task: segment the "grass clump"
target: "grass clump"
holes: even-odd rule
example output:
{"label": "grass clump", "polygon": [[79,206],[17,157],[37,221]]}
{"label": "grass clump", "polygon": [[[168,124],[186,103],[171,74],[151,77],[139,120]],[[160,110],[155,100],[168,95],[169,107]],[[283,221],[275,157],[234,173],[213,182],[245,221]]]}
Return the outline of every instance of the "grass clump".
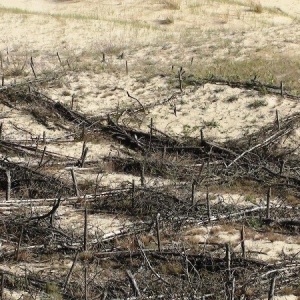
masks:
{"label": "grass clump", "polygon": [[180,10],[181,6],[181,0],[161,0],[161,2],[159,3],[163,4],[166,9],[176,10]]}
{"label": "grass clump", "polygon": [[173,24],[174,22],[174,17],[172,16],[168,16],[158,21],[160,25],[166,25]]}
{"label": "grass clump", "polygon": [[250,10],[253,12],[257,13],[261,13],[263,12],[263,8],[261,3],[259,2],[261,1],[250,1],[249,6],[250,6]]}
{"label": "grass clump", "polygon": [[50,299],[54,299],[58,300],[63,299],[62,295],[61,295],[59,286],[55,283],[51,282],[47,282],[45,287],[45,291],[50,297]]}
{"label": "grass clump", "polygon": [[215,128],[219,127],[219,125],[217,121],[213,120],[209,121],[205,121],[204,123],[205,127],[211,128]]}
{"label": "grass clump", "polygon": [[232,96],[230,96],[227,100],[228,103],[232,103],[237,101],[238,100],[238,96],[234,95]]}
{"label": "grass clump", "polygon": [[252,109],[256,109],[260,107],[267,106],[268,104],[266,100],[264,99],[259,99],[255,100],[251,103],[248,106],[248,108]]}
{"label": "grass clump", "polygon": [[183,274],[184,272],[183,268],[180,262],[179,262],[173,261],[175,262],[167,262],[161,265],[161,271],[163,274],[176,276],[177,275]]}

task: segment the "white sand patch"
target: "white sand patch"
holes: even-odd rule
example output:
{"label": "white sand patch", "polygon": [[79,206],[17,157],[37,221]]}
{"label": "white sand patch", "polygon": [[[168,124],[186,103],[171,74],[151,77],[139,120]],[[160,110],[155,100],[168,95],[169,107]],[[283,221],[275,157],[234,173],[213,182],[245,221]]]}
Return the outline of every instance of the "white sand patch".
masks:
{"label": "white sand patch", "polygon": [[[280,260],[284,255],[300,255],[300,247],[299,240],[292,236],[269,233],[258,233],[254,231],[250,231],[246,229],[245,241],[246,251],[252,252],[251,256],[262,260],[271,262]],[[185,239],[193,244],[202,243],[229,243],[233,245],[233,251],[237,252],[241,252],[240,239],[240,230],[236,229],[236,228],[225,225],[225,231],[222,226],[218,226],[196,227],[188,230],[185,234]]]}
{"label": "white sand patch", "polygon": [[[298,300],[299,298],[299,296],[291,295],[284,295],[282,296],[274,296],[274,298],[272,299],[277,300]],[[267,300],[267,298],[263,299],[266,300]]]}
{"label": "white sand patch", "polygon": [[[111,216],[97,213],[96,215],[90,214],[88,216],[88,231],[89,235],[93,238],[97,237],[101,239],[101,236],[108,233],[118,232],[122,228],[125,226],[130,225],[130,222],[120,217]],[[84,212],[75,212],[71,209],[67,207],[60,207],[58,210],[57,215],[59,218],[58,222],[60,227],[68,232],[72,232],[78,236],[83,236],[84,220]]]}
{"label": "white sand patch", "polygon": [[[104,157],[110,156],[115,156],[124,157],[121,150],[125,148],[124,147],[112,141],[107,141],[104,139],[96,143],[92,143],[88,142],[85,144],[88,149],[86,160],[87,161],[101,160]],[[47,150],[56,153],[63,155],[66,155],[71,157],[80,159],[82,152],[83,142],[71,142],[69,143],[47,144]],[[42,146],[39,147],[42,149]]]}
{"label": "white sand patch", "polygon": [[3,135],[4,139],[11,140],[16,140],[20,139],[28,140],[32,139],[33,143],[37,138],[38,136],[42,137],[45,131],[46,137],[59,138],[67,135],[66,132],[50,122],[48,124],[48,128],[43,125],[38,123],[34,117],[28,113],[15,109],[9,109],[1,105],[0,108],[2,110],[3,114],[7,114],[3,122]]}
{"label": "white sand patch", "polygon": [[[150,118],[153,117],[154,126],[160,130],[172,135],[189,136],[199,136],[200,129],[203,128],[205,136],[209,139],[222,142],[234,138],[238,138],[250,133],[257,131],[262,126],[274,122],[276,110],[280,111],[280,115],[282,118],[296,111],[300,108],[300,104],[296,102],[282,99],[278,97],[270,95],[261,95],[254,91],[249,91],[220,85],[206,84],[203,87],[192,91],[188,91],[181,96],[178,96],[177,99],[164,106],[158,106],[151,110],[142,127],[145,131],[150,122]],[[173,110],[176,105],[176,116]]]}
{"label": "white sand patch", "polygon": [[[257,240],[246,240],[245,244],[248,250],[259,251],[263,252],[263,254],[259,254],[256,256],[258,259],[270,261],[275,260],[277,260],[281,258],[281,256],[290,255],[297,255],[297,253],[299,257],[300,251],[300,243],[296,244],[292,242],[292,239],[287,238],[286,241],[281,241]],[[287,237],[282,236],[283,239]]]}
{"label": "white sand patch", "polygon": [[[30,297],[30,294],[28,292],[15,290],[14,291],[4,288],[3,291],[3,295],[4,299],[11,300],[27,299],[26,298],[26,297]],[[40,297],[37,297],[37,299],[40,299]]]}

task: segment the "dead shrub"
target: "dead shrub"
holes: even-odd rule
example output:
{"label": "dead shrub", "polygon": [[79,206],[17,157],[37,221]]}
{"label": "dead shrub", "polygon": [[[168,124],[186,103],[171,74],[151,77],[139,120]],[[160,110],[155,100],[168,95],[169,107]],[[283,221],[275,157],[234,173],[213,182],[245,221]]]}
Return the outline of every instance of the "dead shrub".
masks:
{"label": "dead shrub", "polygon": [[179,275],[184,273],[183,267],[182,267],[181,263],[176,261],[177,262],[167,262],[163,264],[160,266],[161,270],[162,273],[166,275]]}
{"label": "dead shrub", "polygon": [[160,3],[163,4],[166,9],[177,10],[179,10],[181,7],[181,0],[161,0]]}
{"label": "dead shrub", "polygon": [[257,13],[261,13],[263,12],[263,8],[261,3],[259,2],[261,1],[250,1],[249,6],[250,6],[250,10],[253,12]]}

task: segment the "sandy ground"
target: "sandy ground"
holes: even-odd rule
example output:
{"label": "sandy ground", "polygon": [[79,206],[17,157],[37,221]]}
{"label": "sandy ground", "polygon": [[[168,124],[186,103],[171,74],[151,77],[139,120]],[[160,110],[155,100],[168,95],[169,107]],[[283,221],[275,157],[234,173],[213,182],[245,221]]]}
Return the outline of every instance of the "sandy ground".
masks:
{"label": "sandy ground", "polygon": [[[251,251],[251,257],[270,262],[280,261],[283,255],[299,255],[300,245],[299,237],[288,236],[276,233],[261,234],[255,231],[246,229],[245,240],[245,246],[250,253]],[[211,242],[218,243],[229,243],[232,247],[232,251],[239,253],[241,252],[240,239],[240,229],[235,228],[228,225],[223,226],[217,226],[201,227],[197,228],[195,227],[186,232],[185,239],[192,244]]]}
{"label": "sandy ground", "polygon": [[[169,10],[157,0],[147,4],[136,1],[118,1],[112,2],[94,1],[60,1],[1,1],[0,3],[0,28],[4,28],[0,41],[1,54],[4,60],[4,74],[17,68],[33,56],[36,73],[41,75],[61,68],[56,55],[58,51],[66,68],[66,59],[76,71],[71,71],[62,79],[62,86],[48,87],[48,93],[53,99],[69,104],[73,94],[75,97],[76,109],[87,114],[105,115],[110,111],[116,111],[132,106],[139,106],[132,99],[127,98],[127,92],[140,100],[143,105],[161,101],[178,92],[175,81],[177,68],[183,64],[187,73],[192,73],[202,64],[212,64],[221,59],[246,60],[250,57],[266,58],[286,56],[295,59],[299,49],[298,41],[300,37],[300,26],[297,20],[300,10],[294,0],[289,2],[279,1],[275,5],[270,1],[261,1],[263,8],[262,15],[252,12],[248,1],[240,1],[240,4],[229,4],[212,1],[182,1],[180,10]],[[153,117],[156,128],[174,135],[199,135],[199,128],[204,128],[206,136],[220,142],[255,131],[261,126],[273,121],[276,108],[282,117],[299,110],[299,104],[286,99],[228,87],[207,84],[197,89],[187,89],[172,101],[149,110],[143,115],[138,115],[134,121],[144,130]],[[51,129],[35,124],[32,118],[14,110],[9,112],[2,108],[3,113],[9,114],[4,123],[7,139],[14,139],[17,133],[11,124],[30,129],[33,136],[41,135],[43,131],[54,137],[62,137],[65,133],[60,129]],[[155,72],[168,70],[171,65],[175,65],[172,87],[167,79],[150,75]],[[173,14],[174,22],[168,25],[163,25],[158,22],[166,14]],[[254,101],[260,101],[265,104],[256,109],[249,108]],[[25,64],[24,72],[32,77],[30,66]],[[125,74],[125,59],[129,64],[129,77]],[[102,52],[106,52],[106,64],[101,63]],[[120,53],[124,53],[124,59],[116,59]],[[187,64],[194,58],[194,67]],[[200,17],[208,14],[209,18],[204,19]],[[226,19],[221,22],[217,17]],[[174,110],[175,105],[177,113],[175,117]],[[292,22],[294,30],[290,30]]]}

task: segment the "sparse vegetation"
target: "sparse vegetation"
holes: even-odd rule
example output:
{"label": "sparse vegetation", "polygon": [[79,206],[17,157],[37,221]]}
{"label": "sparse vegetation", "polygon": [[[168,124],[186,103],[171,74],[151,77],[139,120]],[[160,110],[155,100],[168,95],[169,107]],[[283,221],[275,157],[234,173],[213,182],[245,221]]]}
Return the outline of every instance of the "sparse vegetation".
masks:
{"label": "sparse vegetation", "polygon": [[252,109],[256,109],[261,107],[266,106],[268,105],[267,101],[263,99],[259,99],[255,100],[247,106]]}
{"label": "sparse vegetation", "polygon": [[208,121],[204,121],[204,123],[205,127],[212,128],[217,128],[219,126],[218,122],[213,119],[214,120]]}
{"label": "sparse vegetation", "polygon": [[181,7],[181,0],[160,0],[160,1],[164,6],[167,9],[175,10],[179,10]]}
{"label": "sparse vegetation", "polygon": [[256,13],[261,13],[263,12],[263,8],[261,2],[258,0],[251,0],[249,4],[250,8],[250,10]]}

